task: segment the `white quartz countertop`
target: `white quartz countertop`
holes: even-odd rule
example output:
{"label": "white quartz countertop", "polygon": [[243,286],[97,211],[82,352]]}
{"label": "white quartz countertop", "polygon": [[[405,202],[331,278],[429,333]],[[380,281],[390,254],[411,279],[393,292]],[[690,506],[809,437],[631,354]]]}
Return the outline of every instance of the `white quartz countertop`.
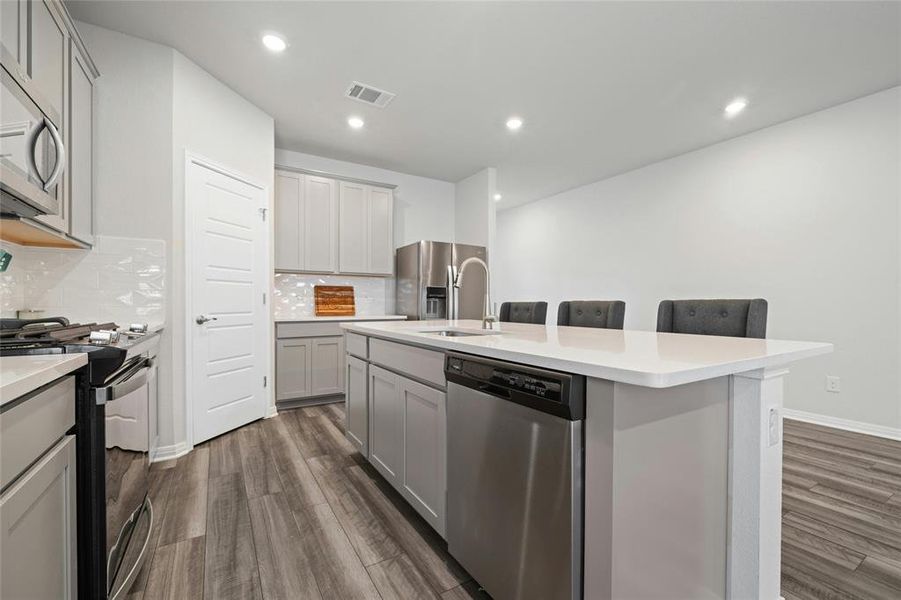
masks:
{"label": "white quartz countertop", "polygon": [[78,354],[68,354],[17,356],[4,357],[0,358],[0,407],[87,364],[87,354]]}
{"label": "white quartz countertop", "polygon": [[439,337],[433,332],[447,328],[481,331],[481,321],[406,321],[402,322],[370,322],[344,323],[340,327],[352,332],[440,350],[454,351],[547,368],[609,380],[655,388],[669,387],[762,368],[782,366],[794,361],[831,352],[834,347],[829,343],[691,335],[632,330],[617,330],[510,323],[497,323],[499,333],[492,335],[460,337]]}
{"label": "white quartz countertop", "polygon": [[354,316],[316,316],[293,318],[276,316],[275,322],[279,323],[292,322],[322,322],[367,321],[394,321],[405,320],[407,316],[401,315],[356,315]]}

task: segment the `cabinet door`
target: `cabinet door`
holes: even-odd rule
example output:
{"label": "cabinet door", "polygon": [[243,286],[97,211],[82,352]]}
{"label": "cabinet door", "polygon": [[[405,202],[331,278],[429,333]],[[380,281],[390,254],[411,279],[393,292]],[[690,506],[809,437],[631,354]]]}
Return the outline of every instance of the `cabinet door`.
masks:
{"label": "cabinet door", "polygon": [[446,426],[446,396],[443,392],[403,377],[397,377],[403,412],[403,484],[402,493],[418,512],[443,536],[445,531],[445,491],[446,487],[445,448]]}
{"label": "cabinet door", "polygon": [[303,176],[293,172],[275,171],[275,211],[274,215],[275,239],[275,270],[299,271],[303,269],[304,258],[303,253],[304,248],[301,218],[303,211]]}
{"label": "cabinet door", "polygon": [[313,338],[311,346],[312,353],[311,364],[311,396],[339,394],[344,391],[344,339],[342,335],[337,337]]}
{"label": "cabinet door", "polygon": [[401,489],[401,472],[403,456],[403,416],[401,404],[401,397],[398,391],[398,375],[370,364],[369,371],[369,419],[370,423],[369,438],[370,461],[383,476],[397,488]]}
{"label": "cabinet door", "polygon": [[316,176],[306,175],[304,179],[304,202],[305,206],[303,223],[304,233],[304,270],[319,272],[334,272],[337,267],[336,255],[337,249],[337,200],[338,192],[336,180]]}
{"label": "cabinet door", "polygon": [[76,537],[75,436],[66,436],[30,469],[0,497],[0,554],[4,558],[0,562],[0,597],[55,600],[76,598]]}
{"label": "cabinet door", "polygon": [[[68,45],[68,37],[62,19],[53,3],[46,0],[34,0],[29,3],[30,9],[30,28],[28,34],[28,41],[30,60],[30,76],[37,91],[41,97],[58,116],[58,122],[54,122],[62,137],[65,148],[69,150],[69,143],[66,124],[68,119],[66,86],[68,67],[67,53]],[[38,220],[53,228],[63,232],[69,232],[69,208],[65,189],[66,177],[64,172],[54,194],[60,199],[58,215],[39,216]],[[48,158],[47,162],[52,165],[54,159]],[[45,136],[50,134],[44,131]]]}
{"label": "cabinet door", "polygon": [[1,0],[0,5],[0,42],[6,50],[18,63],[23,72],[26,64],[25,55],[25,45],[27,21],[27,5],[26,0]]}
{"label": "cabinet door", "polygon": [[341,182],[340,187],[339,212],[339,271],[347,273],[368,273],[369,231],[369,213],[368,186],[360,184],[345,182]]}
{"label": "cabinet door", "polygon": [[351,356],[346,356],[346,383],[345,430],[347,438],[357,447],[364,456],[368,457],[368,397],[367,393],[368,363],[358,358]]}
{"label": "cabinet door", "polygon": [[371,187],[369,191],[368,255],[369,261],[367,272],[374,274],[392,274],[394,262],[393,217],[393,192],[389,189]]}
{"label": "cabinet door", "polygon": [[69,232],[72,237],[89,244],[93,243],[93,105],[93,81],[88,69],[74,44],[70,44],[70,108],[68,144],[69,176]]}
{"label": "cabinet door", "polygon": [[276,399],[280,401],[306,397],[310,395],[311,385],[310,377],[311,365],[311,338],[306,338],[277,340],[276,357]]}
{"label": "cabinet door", "polygon": [[[30,76],[43,99],[60,115],[64,114],[65,97],[67,34],[62,19],[53,3],[46,0],[33,0],[30,4],[31,11],[28,44],[30,48]],[[62,122],[58,127],[62,131]]]}

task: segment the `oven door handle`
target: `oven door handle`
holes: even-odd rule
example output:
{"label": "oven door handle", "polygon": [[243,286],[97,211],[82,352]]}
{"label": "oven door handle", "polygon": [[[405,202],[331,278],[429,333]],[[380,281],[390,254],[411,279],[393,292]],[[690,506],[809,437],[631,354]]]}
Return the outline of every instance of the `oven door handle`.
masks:
{"label": "oven door handle", "polygon": [[139,389],[148,384],[148,376],[154,363],[151,358],[147,358],[131,369],[127,370],[118,378],[113,381],[108,385],[98,389],[96,396],[96,403],[100,405],[117,400]]}

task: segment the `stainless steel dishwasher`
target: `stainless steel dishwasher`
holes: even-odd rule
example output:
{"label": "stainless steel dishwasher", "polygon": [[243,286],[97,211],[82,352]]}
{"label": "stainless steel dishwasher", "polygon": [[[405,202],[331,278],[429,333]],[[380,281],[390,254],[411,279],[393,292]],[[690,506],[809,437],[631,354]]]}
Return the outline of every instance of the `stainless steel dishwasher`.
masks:
{"label": "stainless steel dishwasher", "polygon": [[585,399],[584,377],[460,354],[447,354],[445,369],[448,382],[447,417],[447,538],[449,551],[495,600],[573,600],[582,596],[583,426]]}

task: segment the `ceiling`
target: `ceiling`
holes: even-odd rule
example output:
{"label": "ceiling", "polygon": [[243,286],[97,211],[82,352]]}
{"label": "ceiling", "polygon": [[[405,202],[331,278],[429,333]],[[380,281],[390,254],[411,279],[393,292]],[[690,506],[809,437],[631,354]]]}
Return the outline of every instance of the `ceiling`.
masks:
{"label": "ceiling", "polygon": [[[187,2],[76,0],[66,3],[75,18],[174,47],[274,117],[278,147],[456,182],[487,166],[497,167],[502,208],[534,200],[887,88],[901,84],[901,2],[491,2]],[[352,79],[398,94],[387,108],[379,109],[342,97]],[[279,32],[290,44],[280,56],[269,53],[259,42],[263,31]],[[723,118],[723,106],[739,95],[748,98],[748,108],[732,120]],[[525,121],[521,130],[511,134],[503,124],[514,113]],[[353,131],[346,123],[350,114],[364,117],[366,127]]]}

